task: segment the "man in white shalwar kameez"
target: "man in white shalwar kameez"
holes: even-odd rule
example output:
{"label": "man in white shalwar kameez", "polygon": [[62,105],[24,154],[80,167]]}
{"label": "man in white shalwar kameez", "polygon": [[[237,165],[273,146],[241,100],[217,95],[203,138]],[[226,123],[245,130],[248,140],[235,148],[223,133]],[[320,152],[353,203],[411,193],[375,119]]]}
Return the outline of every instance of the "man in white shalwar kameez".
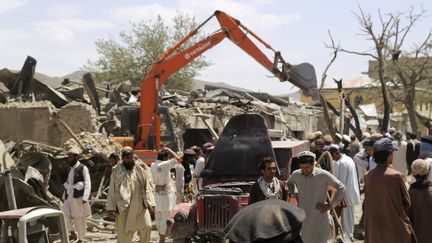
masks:
{"label": "man in white shalwar kameez", "polygon": [[[167,232],[167,220],[172,210],[176,204],[176,200],[175,187],[173,186],[173,182],[170,175],[170,171],[174,168],[177,162],[181,162],[181,158],[174,152],[170,148],[165,148],[158,153],[158,157],[156,161],[151,165],[151,170],[152,174],[155,184],[155,203],[156,201],[155,214],[156,226],[159,233],[159,243],[165,243],[165,236]],[[168,159],[169,157],[168,153],[175,158]]]}
{"label": "man in white shalwar kameez", "polygon": [[78,234],[78,239],[83,242],[86,234],[86,219],[91,213],[90,207],[88,201],[91,190],[91,181],[88,169],[85,165],[81,164],[78,159],[80,153],[78,149],[73,148],[68,151],[68,161],[71,167],[69,171],[67,179],[64,185],[65,189],[64,198],[64,202],[62,210],[67,218],[67,226],[71,234],[73,239],[75,235],[74,229]]}
{"label": "man in white shalwar kameez", "polygon": [[398,170],[402,174],[404,181],[406,181],[408,172],[406,158],[407,146],[407,142],[402,140],[402,135],[400,132],[396,132],[394,136],[395,140],[395,141],[392,142],[398,147],[398,150],[393,152],[393,160],[392,167],[396,170]]}
{"label": "man in white shalwar kameez", "polygon": [[152,224],[150,213],[154,211],[155,202],[152,184],[153,179],[148,166],[135,162],[134,153],[130,147],[125,147],[122,152],[122,162],[118,163],[111,174],[110,183],[107,200],[107,209],[109,218],[115,218],[117,234],[117,242],[121,243],[132,242],[133,236],[135,232],[139,232],[140,243],[149,243]]}
{"label": "man in white shalwar kameez", "polygon": [[[296,185],[298,193],[299,207],[305,210],[306,216],[301,231],[301,235],[304,243],[326,243],[332,241],[332,232],[331,227],[332,219],[328,211],[338,205],[340,200],[345,194],[345,186],[334,176],[328,172],[314,166],[315,160],[315,154],[309,151],[304,151],[298,154],[300,169],[294,171],[287,182],[290,193],[293,194]],[[330,203],[326,203],[328,185],[338,190]]]}
{"label": "man in white shalwar kameez", "polygon": [[185,170],[182,164],[176,164],[174,168],[175,170],[175,178],[176,196],[176,202],[177,204],[182,203],[186,201],[184,197],[184,186],[185,182],[184,177],[184,172]]}
{"label": "man in white shalwar kameez", "polygon": [[345,186],[346,192],[345,190],[346,207],[342,208],[341,220],[342,228],[344,235],[344,239],[351,239],[353,242],[354,226],[354,206],[360,203],[360,194],[358,180],[356,171],[356,167],[354,162],[348,155],[342,154],[338,146],[331,146],[330,151],[334,161],[334,174]]}

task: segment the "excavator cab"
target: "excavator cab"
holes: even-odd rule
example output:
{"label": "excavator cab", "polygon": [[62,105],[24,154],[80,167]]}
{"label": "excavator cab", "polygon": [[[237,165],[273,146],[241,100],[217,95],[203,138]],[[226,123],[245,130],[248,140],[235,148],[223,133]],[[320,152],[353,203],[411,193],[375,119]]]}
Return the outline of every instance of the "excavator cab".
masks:
{"label": "excavator cab", "polygon": [[[139,118],[140,106],[127,106],[123,108],[121,115],[121,134],[129,134],[135,138],[134,141],[138,141],[139,135]],[[175,150],[175,152],[178,148],[177,141],[177,137],[175,134],[173,123],[167,107],[159,106],[158,111],[161,117],[161,143]],[[151,132],[147,141],[148,150],[156,149],[154,138],[155,138],[154,130],[151,128]]]}
{"label": "excavator cab", "polygon": [[[139,140],[140,134],[139,124],[139,120],[140,106],[126,106],[122,108],[121,117],[121,134],[126,135],[125,137],[113,137],[114,140],[120,143],[124,146],[134,147]],[[167,107],[159,106],[158,108],[158,112],[161,118],[161,123],[160,142],[165,146],[169,147],[175,151],[179,150],[178,149],[178,139],[174,129],[173,123]],[[148,137],[146,145],[147,145],[146,151],[156,151],[156,143],[155,138],[156,136],[153,128],[152,128]],[[151,159],[147,159],[146,157],[143,157],[142,160],[148,163],[151,163]],[[137,155],[140,156],[140,150],[137,150]]]}

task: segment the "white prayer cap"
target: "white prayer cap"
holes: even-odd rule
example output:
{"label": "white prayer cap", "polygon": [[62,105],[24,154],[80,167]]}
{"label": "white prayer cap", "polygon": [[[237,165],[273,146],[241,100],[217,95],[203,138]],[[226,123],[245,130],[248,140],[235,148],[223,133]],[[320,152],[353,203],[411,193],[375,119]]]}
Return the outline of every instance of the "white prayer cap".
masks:
{"label": "white prayer cap", "polygon": [[329,148],[329,150],[332,149],[340,150],[341,149],[339,145],[335,144],[331,144]]}
{"label": "white prayer cap", "polygon": [[414,161],[411,166],[412,175],[415,176],[423,176],[428,174],[429,172],[429,166],[430,166],[428,161],[422,159],[418,159]]}
{"label": "white prayer cap", "polygon": [[383,138],[383,135],[380,133],[374,133],[371,135],[371,139],[375,141],[379,140],[379,139]]}
{"label": "white prayer cap", "polygon": [[393,127],[390,127],[387,131],[388,133],[392,133],[396,131],[397,130]]}
{"label": "white prayer cap", "polygon": [[305,150],[307,151],[303,151],[299,153],[298,153],[297,157],[299,158],[304,157],[314,157],[312,158],[316,159],[316,157],[315,153]]}
{"label": "white prayer cap", "polygon": [[72,148],[68,150],[68,154],[70,154],[79,155],[80,153],[79,149],[75,148]]}
{"label": "white prayer cap", "polygon": [[342,140],[345,142],[349,143],[350,141],[351,143],[351,140],[349,136],[345,134],[343,134]]}
{"label": "white prayer cap", "polygon": [[318,131],[314,132],[315,139],[317,137],[319,137],[323,136],[323,133],[320,131]]}
{"label": "white prayer cap", "polygon": [[309,140],[313,140],[315,137],[316,136],[312,133],[310,133],[306,135],[306,139]]}
{"label": "white prayer cap", "polygon": [[335,136],[341,140],[342,140],[342,135],[339,133],[335,133]]}
{"label": "white prayer cap", "polygon": [[333,137],[332,139],[331,135],[327,134],[323,136],[324,141],[328,143],[332,143],[333,141]]}

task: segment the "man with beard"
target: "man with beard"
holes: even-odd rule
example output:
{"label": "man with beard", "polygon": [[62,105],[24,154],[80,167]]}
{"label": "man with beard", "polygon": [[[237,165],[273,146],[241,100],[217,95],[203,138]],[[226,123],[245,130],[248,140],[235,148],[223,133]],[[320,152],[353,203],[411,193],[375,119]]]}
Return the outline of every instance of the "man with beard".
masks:
{"label": "man with beard", "polygon": [[201,173],[204,169],[205,165],[205,157],[203,152],[201,148],[197,146],[192,146],[191,149],[196,153],[195,160],[195,164],[194,169],[192,175],[193,176],[192,180],[195,194],[198,194],[200,188],[201,190],[202,188],[202,180],[200,177]]}
{"label": "man with beard", "polygon": [[185,149],[182,164],[184,171],[184,197],[184,201],[189,202],[193,201],[194,195],[194,191],[192,183],[193,170],[194,170],[196,154],[194,150],[190,149]]}
{"label": "man with beard", "polygon": [[120,157],[119,153],[115,152],[114,152],[110,154],[109,159],[111,163],[111,166],[114,167],[120,162]]}
{"label": "man with beard", "polygon": [[[373,154],[373,146],[375,141],[370,138],[366,138],[362,141],[363,149],[355,155],[353,159],[357,166],[357,170],[359,179],[359,183],[364,183],[364,177],[369,167],[369,163],[372,158]],[[358,228],[357,238],[362,239],[364,239],[364,220],[365,216],[364,211],[365,206],[365,202],[363,199],[362,206],[362,213],[361,217],[359,221]]]}
{"label": "man with beard", "polygon": [[[304,151],[298,154],[300,169],[293,172],[287,183],[288,183],[289,192],[293,195],[296,186],[298,193],[299,207],[305,210],[306,216],[302,228],[301,233],[304,243],[320,243],[329,242],[332,237],[331,220],[328,211],[335,207],[339,204],[339,200],[345,195],[345,186],[334,176],[325,170],[314,167],[315,159],[315,154],[309,151]],[[328,186],[330,186],[336,189],[336,194],[330,202],[326,203]]]}
{"label": "man with beard", "polygon": [[361,151],[356,154],[355,154],[353,159],[356,164],[357,170],[358,170],[359,180],[360,182],[364,182],[364,176],[369,166],[369,162],[373,154],[373,150],[374,140],[370,139],[366,139],[362,142],[363,148]]}
{"label": "man with beard", "polygon": [[152,181],[151,174],[147,173],[140,165],[136,163],[134,156],[134,152],[130,147],[122,150],[122,160],[113,170],[111,177],[107,201],[107,205],[108,217],[115,218],[117,233],[117,241],[122,243],[125,242],[131,242],[135,232],[139,232],[141,243],[150,242],[150,234],[152,223],[150,213],[154,212],[155,203],[152,188]]}
{"label": "man with beard", "polygon": [[77,230],[79,242],[84,241],[86,230],[86,219],[90,214],[90,207],[88,201],[91,190],[91,182],[89,172],[87,167],[79,162],[79,149],[73,148],[68,151],[68,161],[70,166],[66,182],[64,184],[65,189],[64,196],[64,204],[62,209],[67,219],[67,225],[72,237],[70,238],[75,238],[75,230]]}
{"label": "man with beard", "polygon": [[260,201],[268,199],[278,199],[286,201],[287,199],[287,195],[284,183],[275,177],[277,167],[275,158],[270,156],[263,158],[260,164],[259,168],[261,172],[262,176],[258,178],[256,182],[252,186],[250,195],[249,200],[249,205],[254,203]]}
{"label": "man with beard", "polygon": [[330,145],[326,146],[324,139],[317,139],[315,142],[315,150],[311,151],[314,152],[317,160],[319,162],[320,168],[332,173],[332,169],[333,167],[332,163],[333,163],[330,157],[324,155],[321,159],[321,156],[325,153],[329,154],[327,153],[329,152],[323,150],[328,150],[330,147]]}
{"label": "man with beard", "polygon": [[408,172],[408,175],[411,175],[411,166],[412,162],[418,158],[420,154],[420,143],[417,139],[417,134],[415,133],[411,133],[407,132],[407,139],[406,156],[406,160]]}
{"label": "man with beard", "polygon": [[349,156],[352,158],[354,158],[355,155],[359,152],[360,152],[360,144],[355,135],[351,135],[350,138],[351,142],[349,146],[349,150],[350,152]]}
{"label": "man with beard", "polygon": [[313,152],[315,153],[317,159],[318,158],[322,155],[322,154],[324,151],[325,141],[323,139],[319,138],[320,139],[315,140],[315,148]]}

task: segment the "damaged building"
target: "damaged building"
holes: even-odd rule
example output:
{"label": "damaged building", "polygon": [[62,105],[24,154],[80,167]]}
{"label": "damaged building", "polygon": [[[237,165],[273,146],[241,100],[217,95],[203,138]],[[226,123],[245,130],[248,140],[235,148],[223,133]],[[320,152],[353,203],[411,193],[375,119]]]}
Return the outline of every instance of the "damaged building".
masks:
{"label": "damaged building", "polygon": [[[138,121],[140,92],[127,81],[122,82],[108,89],[97,87],[88,73],[78,72],[78,75],[61,78],[51,78],[35,73],[36,60],[29,57],[19,73],[5,69],[0,70],[0,152],[6,155],[7,161],[0,165],[0,169],[3,174],[5,167],[10,168],[13,179],[14,189],[18,208],[39,205],[44,205],[54,208],[60,208],[63,191],[63,181],[67,174],[67,160],[66,151],[73,146],[82,150],[80,161],[88,167],[92,176],[92,199],[95,203],[92,209],[96,211],[104,207],[98,207],[98,199],[106,198],[106,190],[111,168],[108,157],[110,153],[120,151],[122,146],[114,140],[113,136],[136,135]],[[235,115],[247,113],[257,113],[263,117],[269,129],[269,135],[276,140],[289,140],[304,139],[306,134],[319,130],[326,130],[322,121],[322,112],[320,108],[272,95],[207,84],[190,92],[162,89],[160,93],[161,107],[165,107],[167,120],[171,125],[161,124],[161,138],[172,136],[177,138],[177,144],[166,144],[178,150],[210,141],[215,142],[230,118]],[[5,177],[0,176],[0,211],[8,210],[8,205],[5,189]]]}
{"label": "damaged building", "polygon": [[[32,140],[55,146],[62,146],[64,142],[72,137],[71,132],[78,134],[82,132],[96,133],[101,132],[108,135],[123,136],[129,134],[133,135],[136,129],[132,122],[122,118],[122,114],[125,109],[139,111],[139,92],[133,90],[129,82],[123,82],[109,90],[97,88],[91,80],[91,75],[81,72],[82,81],[72,81],[68,78],[46,81],[33,78],[29,84],[20,87],[32,86],[33,98],[25,100],[10,91],[14,89],[18,80],[22,80],[23,75],[18,72],[12,72],[4,68],[0,73],[0,83],[3,87],[1,95],[3,101],[0,105],[0,139],[8,139],[18,142],[25,140]],[[208,130],[208,125],[219,133],[232,115],[244,113],[257,113],[263,115],[272,135],[276,138],[285,138],[304,139],[306,134],[318,130],[327,130],[319,121],[323,115],[320,108],[281,98],[263,93],[249,92],[207,84],[201,89],[195,90],[190,93],[176,90],[161,90],[162,105],[168,108],[176,135],[179,139],[179,149],[190,143],[182,141],[185,136],[186,140],[192,133],[207,134],[208,140],[214,140]],[[26,88],[19,93],[31,93]],[[33,121],[30,125],[29,120]]]}

